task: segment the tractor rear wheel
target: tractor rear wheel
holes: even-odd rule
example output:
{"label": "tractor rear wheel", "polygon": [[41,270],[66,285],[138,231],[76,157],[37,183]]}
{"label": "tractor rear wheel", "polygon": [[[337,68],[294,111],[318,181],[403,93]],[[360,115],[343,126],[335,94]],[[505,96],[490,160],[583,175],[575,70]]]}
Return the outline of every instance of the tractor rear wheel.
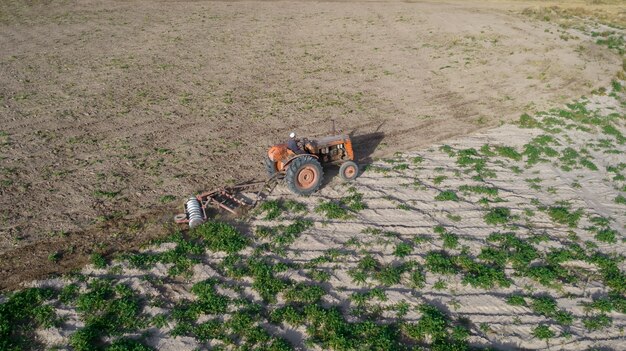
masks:
{"label": "tractor rear wheel", "polygon": [[323,170],[321,165],[316,158],[307,155],[299,157],[294,160],[288,165],[285,176],[289,189],[295,194],[308,196],[318,190],[321,185],[323,176]]}
{"label": "tractor rear wheel", "polygon": [[265,156],[264,161],[264,165],[268,174],[269,178],[270,177],[274,176],[277,172],[276,163],[271,160],[268,156]]}
{"label": "tractor rear wheel", "polygon": [[351,181],[355,179],[357,177],[359,169],[357,164],[355,162],[351,161],[347,161],[341,165],[339,170],[339,174],[341,178],[345,181]]}

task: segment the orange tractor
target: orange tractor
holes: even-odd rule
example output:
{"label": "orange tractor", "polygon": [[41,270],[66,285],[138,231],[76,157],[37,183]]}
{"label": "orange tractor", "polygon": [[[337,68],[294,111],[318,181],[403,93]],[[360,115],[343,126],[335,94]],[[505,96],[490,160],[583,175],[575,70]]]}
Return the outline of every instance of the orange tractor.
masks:
{"label": "orange tractor", "polygon": [[342,179],[349,181],[355,179],[358,174],[358,166],[354,161],[354,154],[350,137],[346,135],[334,135],[315,140],[302,139],[298,144],[300,154],[289,148],[287,144],[278,144],[271,147],[264,161],[267,172],[270,177],[278,176],[283,177],[291,191],[300,195],[309,195],[319,189],[323,178],[323,165],[331,164],[340,165],[339,174]]}
{"label": "orange tractor", "polygon": [[285,179],[290,190],[296,194],[309,195],[316,191],[321,185],[323,177],[322,165],[331,164],[340,165],[339,172],[340,177],[345,180],[354,180],[358,174],[358,166],[354,161],[354,154],[350,137],[346,135],[335,135],[316,140],[310,140],[304,139],[297,143],[297,152],[289,148],[287,143],[274,145],[269,150],[265,160],[265,165],[270,178],[264,181],[256,181],[218,188],[188,198],[184,205],[185,212],[175,215],[174,222],[181,224],[188,224],[191,229],[203,223],[209,218],[209,208],[211,207],[238,215],[247,209],[253,208],[268,195],[272,192],[279,179]]}

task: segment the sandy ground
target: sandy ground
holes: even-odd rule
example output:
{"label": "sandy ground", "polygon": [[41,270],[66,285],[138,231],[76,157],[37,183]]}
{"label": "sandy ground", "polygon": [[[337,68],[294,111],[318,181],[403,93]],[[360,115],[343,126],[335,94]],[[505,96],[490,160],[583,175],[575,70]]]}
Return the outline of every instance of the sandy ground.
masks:
{"label": "sandy ground", "polygon": [[[282,140],[291,129],[308,136],[324,135],[334,118],[339,128],[354,134],[359,158],[365,160],[419,147],[515,119],[523,112],[551,107],[607,84],[621,63],[619,56],[598,46],[584,36],[563,37],[558,26],[519,15],[524,4],[489,3],[373,2],[171,2],[67,1],[33,2],[5,1],[0,4],[0,112],[0,288],[14,287],[21,281],[82,266],[92,250],[113,252],[134,247],[164,232],[162,225],[187,194],[230,182],[262,177],[260,160],[268,146]],[[50,265],[47,257],[56,252],[62,257],[58,264]]]}
{"label": "sandy ground", "polygon": [[[330,262],[318,264],[314,268],[330,273],[328,281],[320,285],[326,292],[321,304],[340,307],[347,316],[357,309],[351,295],[377,288],[384,290],[386,300],[370,300],[364,308],[379,311],[378,321],[384,323],[398,321],[393,308],[401,301],[411,306],[403,321],[419,320],[420,313],[413,308],[422,303],[434,304],[456,318],[467,318],[471,327],[470,344],[506,350],[531,349],[568,350],[619,350],[623,348],[626,317],[623,313],[609,312],[613,324],[600,330],[588,331],[582,322],[592,314],[582,306],[605,295],[610,289],[598,278],[596,266],[579,260],[565,260],[559,264],[582,277],[578,282],[571,283],[555,280],[543,285],[527,276],[519,276],[510,265],[504,270],[512,285],[506,287],[479,288],[463,283],[461,274],[443,275],[427,271],[424,287],[416,288],[411,286],[406,272],[399,283],[387,286],[371,277],[359,285],[349,274],[368,253],[382,264],[398,265],[408,262],[424,265],[427,252],[444,250],[453,256],[462,252],[477,258],[482,249],[494,244],[486,239],[491,233],[508,231],[530,243],[543,254],[574,244],[582,245],[587,253],[597,252],[621,256],[625,251],[626,204],[615,202],[616,196],[626,194],[624,175],[625,142],[588,122],[557,117],[571,109],[563,107],[538,117],[539,121],[562,121],[542,129],[505,125],[488,131],[448,140],[444,143],[375,162],[354,182],[349,185],[335,179],[310,198],[296,197],[280,186],[270,199],[285,201],[290,199],[306,203],[308,211],[300,215],[285,213],[276,220],[268,221],[258,214],[245,222],[251,233],[260,226],[287,225],[301,218],[313,221],[313,226],[304,232],[281,253],[269,257],[290,267],[280,276],[298,282],[312,283],[306,264],[335,250],[338,256]],[[168,265],[158,264],[148,271],[130,268],[127,261],[116,261],[107,270],[88,267],[81,272],[89,277],[106,277],[130,286],[149,302],[160,296],[166,300],[155,307],[144,307],[145,315],[170,314],[170,307],[181,301],[194,298],[189,289],[193,284],[211,277],[227,282],[228,290],[240,285],[240,294],[259,302],[259,295],[251,288],[248,280],[232,280],[218,273],[224,254],[207,252],[193,268],[193,275],[185,281],[172,280],[168,273]],[[572,165],[560,155],[535,164],[529,163],[527,155],[518,159],[495,154],[498,147],[507,146],[521,153],[535,138],[548,135],[554,139],[549,145],[563,155],[570,149],[588,151]],[[187,336],[167,336],[176,323],[170,322],[167,326],[136,332],[134,336],[143,335],[147,344],[161,350],[187,350],[215,345]],[[514,293],[530,296],[552,296],[561,310],[571,313],[574,319],[570,326],[564,326],[526,306],[511,306],[505,299]],[[578,101],[602,120],[613,118],[620,133],[626,134],[623,102],[605,94]],[[351,195],[349,186],[362,195],[367,208],[354,212],[349,219],[331,219],[313,210],[322,202],[341,199]],[[73,307],[62,305],[56,311],[68,317],[63,327],[38,331],[38,335],[45,344],[65,347],[69,336],[82,322]],[[319,345],[304,342],[310,337],[304,329],[286,325],[261,324],[268,330],[287,339],[297,349],[325,349]],[[460,152],[471,148],[477,150],[486,161],[486,170],[494,172],[480,181],[475,179],[476,173],[458,163]],[[557,223],[544,208],[564,204],[573,210],[582,209],[580,220],[575,226]],[[617,237],[610,243],[598,240],[594,233],[592,219],[599,217],[610,218],[608,227],[616,231]],[[503,224],[487,224],[485,214],[497,207],[511,209],[510,218]],[[480,201],[485,195],[462,191],[464,185],[483,186],[498,190],[486,204]],[[436,225],[458,236],[458,247],[446,247],[440,236],[433,231]],[[548,325],[557,335],[547,343],[531,335],[539,324]],[[62,287],[77,280],[65,278],[39,282],[34,285]],[[399,257],[393,253],[398,243],[408,243],[413,247],[407,256]],[[445,191],[455,191],[459,201],[435,201],[436,196]],[[256,237],[252,246],[259,248],[274,239]],[[148,250],[170,250],[176,245],[164,244]],[[583,158],[591,161],[598,169],[593,170],[580,162]],[[281,306],[285,300],[279,299],[278,303],[267,305],[269,310]],[[621,163],[621,171],[610,170]],[[542,241],[532,241],[539,236],[545,236]]]}

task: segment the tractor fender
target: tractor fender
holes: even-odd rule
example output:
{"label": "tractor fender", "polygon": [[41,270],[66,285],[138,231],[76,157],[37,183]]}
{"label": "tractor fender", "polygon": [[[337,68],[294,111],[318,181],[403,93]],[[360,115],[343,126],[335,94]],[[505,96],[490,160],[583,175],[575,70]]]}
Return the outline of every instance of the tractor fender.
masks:
{"label": "tractor fender", "polygon": [[319,157],[317,155],[305,153],[306,154],[297,154],[290,158],[284,163],[282,168],[285,169],[290,163],[296,159],[306,156],[310,156],[318,160],[319,160]]}
{"label": "tractor fender", "polygon": [[290,151],[287,146],[287,144],[279,144],[272,146],[268,151],[268,156],[271,161],[276,162],[283,160],[288,158]]}

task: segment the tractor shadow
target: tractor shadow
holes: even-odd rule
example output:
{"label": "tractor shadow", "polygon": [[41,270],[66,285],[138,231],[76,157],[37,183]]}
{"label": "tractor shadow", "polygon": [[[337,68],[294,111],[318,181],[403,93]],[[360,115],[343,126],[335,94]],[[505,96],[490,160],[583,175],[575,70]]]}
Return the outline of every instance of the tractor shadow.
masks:
{"label": "tractor shadow", "polygon": [[354,135],[353,136],[354,132],[350,133],[350,138],[351,138],[356,161],[360,166],[372,164],[373,160],[372,156],[380,144],[383,140],[385,136],[384,132],[377,131],[375,132],[366,134]]}

